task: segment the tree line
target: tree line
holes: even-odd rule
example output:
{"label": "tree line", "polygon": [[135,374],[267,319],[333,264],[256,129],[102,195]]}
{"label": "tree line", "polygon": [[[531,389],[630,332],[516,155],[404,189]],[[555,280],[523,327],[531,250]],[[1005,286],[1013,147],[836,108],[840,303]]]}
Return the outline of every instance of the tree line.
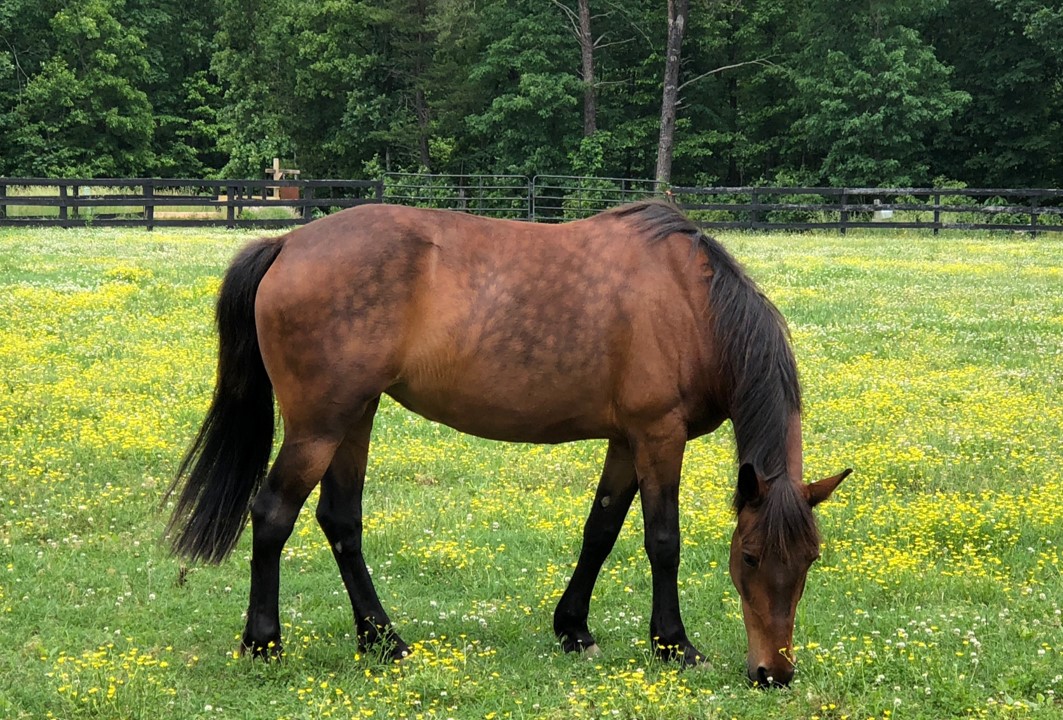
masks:
{"label": "tree line", "polygon": [[905,186],[944,184],[991,187],[1063,187],[1063,7],[1055,0],[594,0],[5,0],[0,5],[0,174],[39,176],[259,177],[275,155],[314,177],[374,177],[385,171],[598,175],[663,179],[679,184]]}

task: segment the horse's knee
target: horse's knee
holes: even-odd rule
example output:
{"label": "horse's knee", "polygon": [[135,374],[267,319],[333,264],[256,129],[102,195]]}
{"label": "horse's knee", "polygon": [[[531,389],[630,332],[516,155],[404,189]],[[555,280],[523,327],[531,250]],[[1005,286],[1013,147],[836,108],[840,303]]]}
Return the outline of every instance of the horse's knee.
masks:
{"label": "horse's knee", "polygon": [[679,565],[680,545],[679,533],[671,529],[663,529],[646,532],[644,543],[645,550],[652,566],[669,569],[677,569]]}

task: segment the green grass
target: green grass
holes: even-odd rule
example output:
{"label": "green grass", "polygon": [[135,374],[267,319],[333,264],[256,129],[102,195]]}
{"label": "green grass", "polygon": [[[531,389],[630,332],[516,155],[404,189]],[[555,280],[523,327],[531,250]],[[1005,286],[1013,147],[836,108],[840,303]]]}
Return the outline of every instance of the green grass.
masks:
{"label": "green grass", "polygon": [[734,470],[729,429],[690,445],[684,470],[682,597],[688,630],[710,665],[687,673],[652,659],[648,646],[649,580],[637,511],[632,513],[597,588],[590,621],[604,652],[590,661],[561,653],[551,636],[551,612],[574,562],[604,447],[600,442],[548,447],[497,444],[458,435],[386,403],[378,416],[367,489],[366,551],[381,597],[416,654],[401,667],[357,655],[348,604],[327,546],[307,507],[282,560],[282,612],[288,656],[271,665],[233,657],[248,592],[249,535],[222,566],[183,568],[159,542],[168,511],[158,505],[180,455],[198,427],[214,382],[212,304],[220,271],[249,234],[218,231],[148,232],[0,230],[0,639],[0,717],[475,718],[906,718],[1063,716],[1063,449],[1063,239],[1057,237],[860,235],[726,235],[721,238],[748,267],[790,320],[806,395],[805,466],[810,480],[852,465],[857,471],[818,512],[826,543],[797,614],[798,677],[788,691],[752,691],[743,681],[745,641],[737,598],[725,571]]}

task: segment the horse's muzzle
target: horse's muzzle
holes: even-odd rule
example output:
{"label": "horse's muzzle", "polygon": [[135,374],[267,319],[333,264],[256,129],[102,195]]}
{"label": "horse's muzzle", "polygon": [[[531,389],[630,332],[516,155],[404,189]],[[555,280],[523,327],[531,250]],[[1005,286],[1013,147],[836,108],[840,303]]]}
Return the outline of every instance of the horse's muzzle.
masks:
{"label": "horse's muzzle", "polygon": [[794,675],[795,668],[787,663],[786,666],[781,667],[769,668],[762,665],[755,667],[747,667],[747,675],[751,683],[759,687],[765,688],[770,687],[781,687],[788,686]]}

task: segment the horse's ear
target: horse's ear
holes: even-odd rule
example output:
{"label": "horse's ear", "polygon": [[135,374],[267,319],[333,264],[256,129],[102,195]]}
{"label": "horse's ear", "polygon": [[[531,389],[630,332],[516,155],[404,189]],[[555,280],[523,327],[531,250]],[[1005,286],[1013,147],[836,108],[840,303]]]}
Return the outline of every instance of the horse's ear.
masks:
{"label": "horse's ear", "polygon": [[736,491],[736,505],[739,509],[746,505],[756,505],[762,498],[762,490],[761,483],[752,464],[748,463],[744,463],[739,467]]}
{"label": "horse's ear", "polygon": [[834,476],[812,483],[806,485],[805,490],[810,507],[814,507],[829,497],[840,483],[853,472],[851,467]]}

